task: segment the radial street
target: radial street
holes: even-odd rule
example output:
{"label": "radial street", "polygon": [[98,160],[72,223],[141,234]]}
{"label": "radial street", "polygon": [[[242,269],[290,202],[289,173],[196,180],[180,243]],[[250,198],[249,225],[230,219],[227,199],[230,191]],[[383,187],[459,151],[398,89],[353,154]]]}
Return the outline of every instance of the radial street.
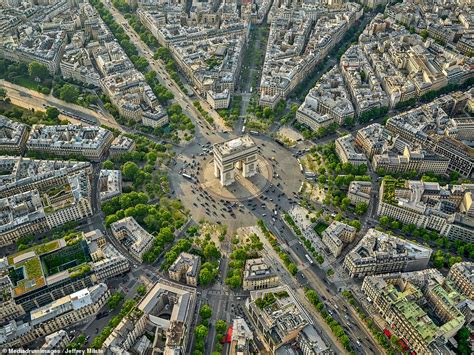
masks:
{"label": "radial street", "polygon": [[[164,87],[172,92],[176,101],[182,108],[184,113],[195,120],[200,117],[200,114],[194,106],[193,101],[184,93],[167,72],[163,63],[161,60],[155,60],[149,47],[142,41],[140,37],[132,27],[128,25],[127,20],[109,1],[103,2],[114,18],[116,22],[122,26],[125,32],[129,34],[134,40],[133,42],[137,48],[140,55],[148,61],[151,69],[153,69],[156,73],[159,81]],[[212,109],[206,101],[196,96],[195,100],[199,101],[202,108],[213,118],[214,123],[218,125],[220,130],[226,132],[231,131],[231,129],[225,126],[224,121],[216,111]]]}

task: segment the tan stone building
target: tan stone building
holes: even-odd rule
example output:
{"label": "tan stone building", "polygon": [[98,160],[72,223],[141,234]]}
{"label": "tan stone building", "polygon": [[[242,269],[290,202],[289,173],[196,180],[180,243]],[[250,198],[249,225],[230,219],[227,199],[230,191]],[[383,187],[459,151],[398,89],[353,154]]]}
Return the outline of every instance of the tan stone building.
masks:
{"label": "tan stone building", "polygon": [[199,272],[201,263],[201,259],[199,256],[184,252],[183,251],[173,263],[168,270],[169,276],[172,280],[180,282],[184,279],[184,282],[188,285],[197,286],[199,277]]}
{"label": "tan stone building", "polygon": [[248,259],[245,264],[243,282],[243,286],[242,286],[244,290],[253,290],[264,289],[274,287],[280,285],[280,280],[279,278],[269,265],[265,262],[263,258],[258,258],[254,259]]}

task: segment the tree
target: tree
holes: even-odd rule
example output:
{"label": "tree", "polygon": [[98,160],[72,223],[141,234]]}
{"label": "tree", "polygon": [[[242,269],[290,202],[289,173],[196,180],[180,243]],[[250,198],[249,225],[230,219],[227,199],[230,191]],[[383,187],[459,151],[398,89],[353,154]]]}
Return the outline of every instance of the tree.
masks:
{"label": "tree", "polygon": [[5,89],[1,88],[0,89],[0,99],[3,100],[6,98],[7,93]]}
{"label": "tree", "polygon": [[48,106],[46,110],[46,114],[47,118],[54,120],[56,120],[58,117],[60,113],[60,112],[56,107],[52,107]]}
{"label": "tree", "polygon": [[227,328],[227,324],[226,324],[225,320],[217,320],[215,327],[216,327],[216,332],[221,334],[225,332]]}
{"label": "tree", "polygon": [[460,329],[456,335],[456,339],[458,343],[457,353],[463,355],[467,355],[471,353],[470,350],[469,340],[471,331],[466,327],[464,327]]}
{"label": "tree", "polygon": [[199,324],[195,329],[195,334],[196,338],[200,340],[204,340],[207,337],[209,329],[204,325],[203,324]]}
{"label": "tree", "polygon": [[108,306],[111,310],[115,310],[123,299],[124,298],[124,294],[121,292],[115,292],[113,295],[112,294],[108,300]]}
{"label": "tree", "polygon": [[217,248],[214,244],[215,243],[208,243],[204,248],[203,252],[206,259],[209,260],[216,259],[220,258],[221,254]]}
{"label": "tree", "polygon": [[297,267],[294,263],[289,263],[287,267],[289,272],[290,272],[290,274],[294,276],[298,272],[298,268]]}
{"label": "tree", "polygon": [[77,102],[77,100],[80,94],[78,89],[74,86],[70,84],[66,83],[68,84],[63,85],[59,91],[59,95],[60,99],[64,100],[64,101],[73,103]]}
{"label": "tree", "polygon": [[38,78],[42,80],[43,80],[49,77],[49,72],[47,67],[46,66],[35,61],[32,61],[28,66],[28,73],[30,77],[34,79]]}
{"label": "tree", "polygon": [[359,231],[361,227],[361,224],[359,220],[353,220],[348,224],[350,225],[357,229]]}
{"label": "tree", "polygon": [[131,181],[132,181],[135,179],[138,172],[140,170],[136,163],[132,162],[128,161],[130,162],[126,162],[122,167],[122,173],[125,179]]}
{"label": "tree", "polygon": [[230,288],[235,289],[239,288],[241,285],[242,280],[241,279],[240,275],[234,275],[230,277],[228,277],[225,281],[225,282]]}
{"label": "tree", "polygon": [[387,216],[381,216],[379,220],[380,224],[385,227],[388,227],[390,223],[390,218]]}
{"label": "tree", "polygon": [[368,207],[367,203],[363,202],[360,202],[356,204],[355,209],[355,213],[358,215],[364,215],[367,211]]}
{"label": "tree", "polygon": [[107,161],[104,161],[103,165],[103,169],[107,169],[108,170],[113,169],[114,165],[115,164],[111,161],[109,160],[105,160]]}
{"label": "tree", "polygon": [[206,304],[202,306],[199,313],[202,320],[206,320],[210,318],[212,315],[212,310],[210,306]]}
{"label": "tree", "polygon": [[205,269],[201,269],[199,275],[199,283],[204,286],[206,286],[210,284],[213,281],[214,277],[213,273],[208,269],[206,267]]}
{"label": "tree", "polygon": [[147,289],[145,285],[141,285],[137,287],[137,292],[140,296],[144,296],[146,294],[147,290]]}

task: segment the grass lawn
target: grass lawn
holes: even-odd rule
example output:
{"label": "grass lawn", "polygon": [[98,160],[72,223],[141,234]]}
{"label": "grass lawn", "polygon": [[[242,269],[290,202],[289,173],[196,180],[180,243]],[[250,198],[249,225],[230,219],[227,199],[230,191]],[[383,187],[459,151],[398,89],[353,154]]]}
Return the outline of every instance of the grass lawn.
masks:
{"label": "grass lawn", "polygon": [[25,278],[19,281],[14,289],[15,295],[17,296],[22,294],[33,289],[41,287],[45,284],[45,281],[41,264],[39,257],[35,257],[17,265],[16,264],[16,268],[24,267]]}
{"label": "grass lawn", "polygon": [[36,255],[40,256],[39,255],[50,252],[59,248],[61,244],[60,244],[59,240],[55,240],[50,242],[38,245],[36,245],[27,249],[21,251],[8,257],[8,262],[11,266],[13,263],[13,259],[20,255],[27,253],[31,251],[35,251]]}
{"label": "grass lawn", "polygon": [[27,77],[17,77],[14,79],[14,83],[16,84],[27,88],[33,90],[40,92],[38,89],[38,84],[42,85],[41,84],[41,83],[34,81],[34,80]]}
{"label": "grass lawn", "polygon": [[323,231],[328,227],[328,224],[325,224],[327,223],[319,221],[314,227],[315,232],[320,236],[321,236]]}

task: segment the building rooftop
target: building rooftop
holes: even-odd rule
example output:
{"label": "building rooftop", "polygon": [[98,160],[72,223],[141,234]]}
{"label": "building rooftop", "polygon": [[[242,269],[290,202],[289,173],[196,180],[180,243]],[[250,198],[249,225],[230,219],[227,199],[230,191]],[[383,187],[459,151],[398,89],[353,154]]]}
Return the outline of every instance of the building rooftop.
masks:
{"label": "building rooftop", "polygon": [[373,229],[369,229],[364,237],[360,241],[356,247],[347,254],[346,258],[350,258],[356,264],[362,265],[365,264],[371,264],[381,262],[386,263],[390,263],[390,260],[395,260],[399,258],[405,257],[409,260],[424,259],[428,259],[433,251],[429,248],[425,247],[387,234]]}
{"label": "building rooftop", "polygon": [[199,265],[200,257],[199,256],[184,252],[183,251],[173,263],[168,270],[171,272],[179,272],[184,269],[186,272],[186,276],[194,277],[198,277]]}
{"label": "building rooftop", "polygon": [[263,258],[257,258],[255,259],[248,259],[245,264],[244,273],[244,279],[249,280],[255,280],[264,279],[270,277],[276,276],[276,273],[272,269],[272,267],[267,264]]}

